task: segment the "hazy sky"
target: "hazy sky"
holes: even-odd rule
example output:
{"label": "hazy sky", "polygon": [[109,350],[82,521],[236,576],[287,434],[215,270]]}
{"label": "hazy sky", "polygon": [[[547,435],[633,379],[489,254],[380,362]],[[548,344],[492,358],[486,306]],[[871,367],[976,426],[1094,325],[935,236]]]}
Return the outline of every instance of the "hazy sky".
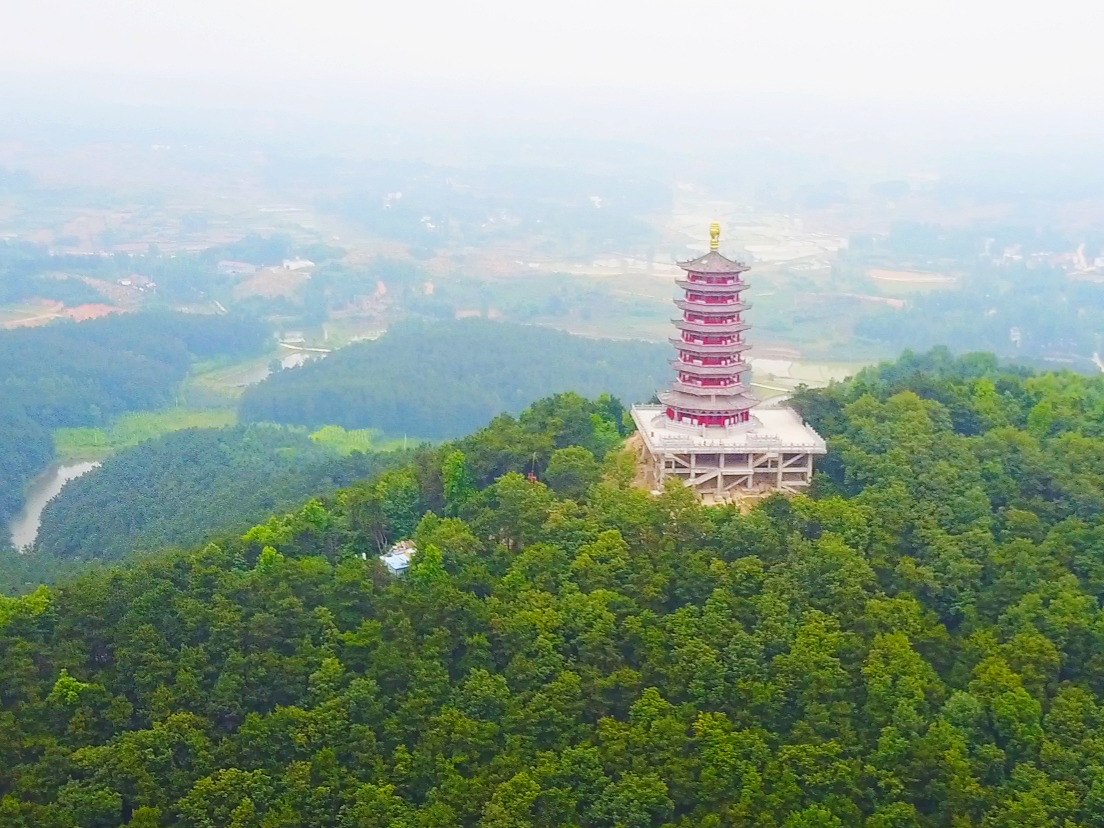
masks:
{"label": "hazy sky", "polygon": [[184,80],[197,88],[214,83],[356,86],[399,80],[463,87],[573,87],[637,90],[716,90],[730,93],[799,94],[837,98],[885,98],[922,103],[1045,103],[1069,108],[1098,108],[1104,81],[1104,3],[1084,1],[894,0],[740,0],[671,2],[578,0],[496,2],[284,0],[35,0],[6,4],[0,70],[10,84],[30,75],[75,73]]}

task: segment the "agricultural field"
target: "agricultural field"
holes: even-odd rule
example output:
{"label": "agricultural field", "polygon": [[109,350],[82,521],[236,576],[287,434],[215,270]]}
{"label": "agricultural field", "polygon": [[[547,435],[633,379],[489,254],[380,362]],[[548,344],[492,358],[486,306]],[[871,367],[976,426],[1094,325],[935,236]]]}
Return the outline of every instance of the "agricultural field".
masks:
{"label": "agricultural field", "polygon": [[784,354],[779,353],[768,357],[749,359],[752,366],[752,387],[756,396],[764,401],[787,396],[800,385],[816,388],[826,386],[833,381],[841,381],[855,374],[871,362],[834,362],[785,358]]}
{"label": "agricultural field", "polygon": [[216,361],[198,363],[193,366],[180,391],[180,397],[192,408],[221,405],[233,406],[245,388],[264,379],[270,372],[272,362],[280,358],[280,354],[273,352],[263,356],[234,362]]}
{"label": "agricultural field", "polygon": [[343,456],[359,451],[363,453],[394,450],[414,446],[433,441],[411,436],[401,437],[390,437],[375,429],[345,429],[339,426],[325,426],[310,434],[311,440]]}
{"label": "agricultural field", "polygon": [[236,413],[233,409],[191,410],[180,407],[154,412],[134,412],[125,414],[107,428],[63,428],[54,432],[55,451],[59,462],[66,463],[81,460],[98,460],[119,449],[132,446],[171,432],[192,428],[219,428],[233,425],[236,421]]}
{"label": "agricultural field", "polygon": [[907,298],[937,291],[952,289],[959,285],[961,279],[956,275],[934,272],[898,270],[874,268],[867,275],[872,288],[878,293],[887,296]]}

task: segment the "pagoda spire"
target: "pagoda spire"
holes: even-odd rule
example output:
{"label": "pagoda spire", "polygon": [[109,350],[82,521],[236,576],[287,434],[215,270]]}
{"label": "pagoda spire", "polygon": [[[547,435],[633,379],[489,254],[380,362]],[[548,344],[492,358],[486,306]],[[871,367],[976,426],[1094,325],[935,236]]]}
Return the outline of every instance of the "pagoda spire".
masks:
{"label": "pagoda spire", "polygon": [[686,273],[686,278],[677,281],[685,296],[674,303],[682,312],[681,317],[672,320],[679,333],[671,341],[678,354],[670,363],[677,373],[668,390],[658,394],[672,425],[723,430],[743,427],[751,421],[750,409],[759,402],[750,394],[749,367],[742,354],[749,348],[743,336],[749,327],[742,314],[750,307],[740,295],[749,286],[741,278],[748,266],[719,254],[720,224],[714,221],[710,227],[710,251],[699,258],[678,264]]}

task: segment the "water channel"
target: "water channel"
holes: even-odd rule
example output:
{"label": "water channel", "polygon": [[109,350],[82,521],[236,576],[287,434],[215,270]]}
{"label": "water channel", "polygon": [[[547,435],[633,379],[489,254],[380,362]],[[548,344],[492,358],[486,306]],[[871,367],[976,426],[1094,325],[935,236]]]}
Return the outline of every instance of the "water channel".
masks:
{"label": "water channel", "polygon": [[13,545],[19,550],[33,545],[40,525],[41,514],[47,503],[60,492],[66,483],[86,473],[100,464],[96,462],[82,462],[69,465],[63,465],[54,467],[37,478],[33,483],[29,491],[22,511],[12,522],[10,527]]}
{"label": "water channel", "polygon": [[[40,525],[42,512],[48,502],[59,493],[66,483],[99,466],[99,462],[81,462],[67,465],[56,466],[41,475],[31,484],[23,509],[10,525],[12,541],[16,549],[24,549],[34,544]],[[326,353],[313,353],[296,352],[279,358],[284,369],[298,367],[313,359],[324,357]],[[269,372],[267,366],[261,366],[255,375],[248,376],[244,384],[252,384],[265,378]]]}

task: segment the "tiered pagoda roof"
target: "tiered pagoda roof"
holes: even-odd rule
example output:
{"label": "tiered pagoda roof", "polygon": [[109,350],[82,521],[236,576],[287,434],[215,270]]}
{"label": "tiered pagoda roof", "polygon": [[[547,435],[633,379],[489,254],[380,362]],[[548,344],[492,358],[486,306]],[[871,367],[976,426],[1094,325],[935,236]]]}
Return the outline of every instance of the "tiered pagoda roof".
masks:
{"label": "tiered pagoda roof", "polygon": [[[682,312],[682,317],[672,321],[681,334],[670,340],[678,352],[678,357],[670,362],[677,373],[675,382],[658,396],[666,408],[667,417],[674,423],[698,427],[734,428],[750,421],[749,411],[757,402],[743,381],[749,369],[741,354],[749,347],[743,339],[743,333],[750,327],[740,316],[749,306],[741,300],[740,294],[748,285],[739,278],[749,267],[719,253],[719,225],[715,222],[711,228],[711,249],[705,255],[679,265],[688,275],[676,282],[685,292],[685,297],[674,303]],[[690,296],[710,297],[711,302],[696,300]]]}
{"label": "tiered pagoda roof", "polygon": [[[711,247],[710,251],[702,256],[692,260],[678,263],[680,268],[688,272],[706,275],[742,274],[750,269],[748,266],[734,260],[730,260],[719,253],[717,248]],[[716,239],[711,239],[711,246],[714,241],[719,241],[719,226],[714,223],[717,228],[718,235]]]}

